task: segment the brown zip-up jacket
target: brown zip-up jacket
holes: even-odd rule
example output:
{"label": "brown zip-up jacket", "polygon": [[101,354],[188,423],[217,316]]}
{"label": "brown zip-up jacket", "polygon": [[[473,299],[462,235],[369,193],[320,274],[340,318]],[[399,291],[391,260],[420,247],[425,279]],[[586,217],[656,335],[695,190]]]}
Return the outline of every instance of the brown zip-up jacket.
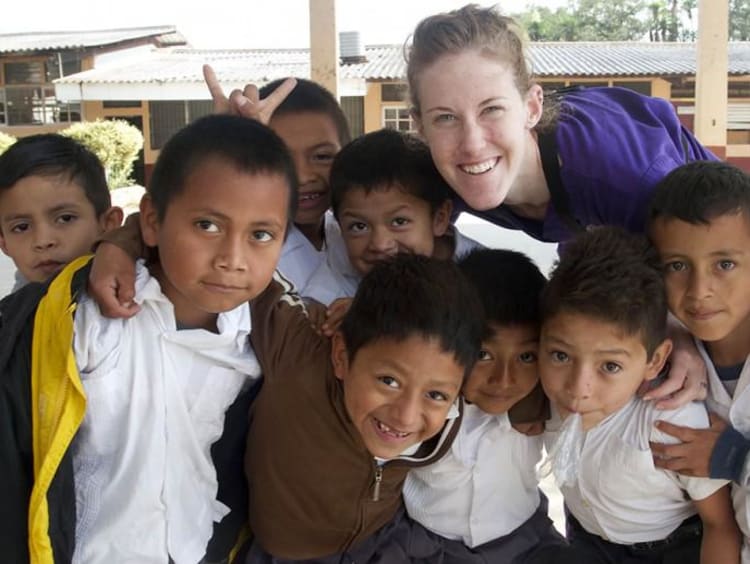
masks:
{"label": "brown zip-up jacket", "polygon": [[278,558],[305,559],[339,554],[355,546],[392,520],[402,506],[401,489],[409,468],[435,462],[449,449],[460,423],[460,418],[448,419],[441,433],[422,444],[417,453],[389,461],[379,468],[348,416],[344,405],[343,388],[334,374],[330,356],[330,341],[313,330],[300,302],[282,278],[278,277],[252,304],[252,343],[264,374],[264,384],[252,407],[245,462],[249,486],[249,511],[250,527],[256,541],[265,551]]}

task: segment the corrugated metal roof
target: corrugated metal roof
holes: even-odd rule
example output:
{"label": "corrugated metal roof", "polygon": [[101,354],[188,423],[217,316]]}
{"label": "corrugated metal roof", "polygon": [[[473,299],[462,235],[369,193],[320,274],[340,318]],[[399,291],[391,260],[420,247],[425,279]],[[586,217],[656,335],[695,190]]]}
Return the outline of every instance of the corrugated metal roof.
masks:
{"label": "corrugated metal roof", "polygon": [[62,50],[104,46],[137,39],[152,37],[158,37],[161,44],[166,45],[186,44],[185,39],[177,31],[175,26],[155,26],[132,28],[85,31],[59,31],[0,34],[0,53],[15,53]]}
{"label": "corrugated metal roof", "polygon": [[[201,66],[205,63],[211,64],[220,81],[264,83],[287,76],[310,77],[309,53],[307,49],[247,50],[201,50],[176,48],[156,50],[147,58],[111,68],[95,69],[58,79],[55,83],[128,83],[203,82]],[[537,77],[581,76],[624,76],[695,75],[696,44],[580,42],[563,43],[536,43],[529,46],[532,67]],[[366,47],[367,62],[341,65],[341,79],[396,80],[405,79],[406,66],[401,45],[376,45]],[[729,74],[750,74],[750,42],[737,42],[729,44]]]}

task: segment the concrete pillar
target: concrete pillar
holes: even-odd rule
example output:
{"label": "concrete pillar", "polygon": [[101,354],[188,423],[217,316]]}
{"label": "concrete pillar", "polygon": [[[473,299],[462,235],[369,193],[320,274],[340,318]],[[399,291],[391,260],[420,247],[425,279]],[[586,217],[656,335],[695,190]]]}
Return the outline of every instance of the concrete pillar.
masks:
{"label": "concrete pillar", "polygon": [[336,25],[336,0],[309,0],[310,26],[310,55],[311,79],[326,88],[338,98],[339,51],[338,36]]}
{"label": "concrete pillar", "polygon": [[698,26],[694,133],[699,140],[721,158],[725,158],[727,139],[727,117],[728,45],[728,0],[698,0]]}

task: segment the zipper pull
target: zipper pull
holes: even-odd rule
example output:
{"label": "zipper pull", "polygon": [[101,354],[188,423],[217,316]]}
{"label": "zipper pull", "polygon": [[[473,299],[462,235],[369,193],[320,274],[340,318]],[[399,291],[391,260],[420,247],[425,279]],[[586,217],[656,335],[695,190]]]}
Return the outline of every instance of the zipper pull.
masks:
{"label": "zipper pull", "polygon": [[375,472],[374,484],[372,501],[379,501],[380,493],[380,488],[382,480],[382,472],[383,474],[382,466],[377,466]]}

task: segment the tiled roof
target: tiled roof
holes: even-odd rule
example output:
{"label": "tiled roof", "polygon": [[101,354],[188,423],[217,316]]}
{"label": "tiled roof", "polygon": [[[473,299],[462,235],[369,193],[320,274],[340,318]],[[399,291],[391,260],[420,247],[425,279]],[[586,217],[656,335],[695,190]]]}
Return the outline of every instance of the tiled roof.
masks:
{"label": "tiled roof", "polygon": [[183,45],[187,42],[177,31],[175,26],[156,26],[133,28],[89,31],[64,31],[0,34],[0,53],[16,53],[46,51],[54,51],[104,46],[142,38],[155,37],[160,45]]}
{"label": "tiled roof", "polygon": [[[132,83],[203,82],[201,66],[205,63],[211,64],[221,82],[251,82],[261,84],[287,76],[310,77],[309,51],[305,49],[255,50],[202,50],[175,48],[153,51],[148,58],[128,63],[112,68],[95,69],[60,79],[55,83]],[[535,43],[530,46],[530,58],[535,75],[539,77],[580,76],[618,76],[695,75],[696,44],[580,42],[563,43]],[[341,65],[341,79],[394,80],[406,78],[402,45],[376,45],[366,47],[367,62]],[[750,42],[729,43],[729,74],[750,74]]]}

